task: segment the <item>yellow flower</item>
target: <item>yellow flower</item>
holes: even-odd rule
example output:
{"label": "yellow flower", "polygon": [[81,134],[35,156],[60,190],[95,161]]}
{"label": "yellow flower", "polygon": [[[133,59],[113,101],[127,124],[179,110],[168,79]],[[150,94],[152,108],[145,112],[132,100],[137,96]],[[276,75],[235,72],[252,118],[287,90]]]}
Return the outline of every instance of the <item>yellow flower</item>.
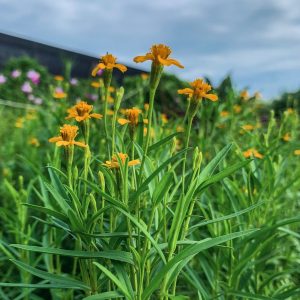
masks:
{"label": "yellow flower", "polygon": [[56,75],[55,77],[54,75],[54,80],[59,81],[63,81],[64,79],[64,77],[60,75]]}
{"label": "yellow flower", "polygon": [[262,97],[261,93],[257,91],[257,92],[254,93],[254,96],[255,100],[263,99],[262,98]]}
{"label": "yellow flower", "polygon": [[241,111],[241,106],[239,105],[235,105],[234,104],[233,109],[235,113],[240,113]]}
{"label": "yellow flower", "polygon": [[184,127],[180,125],[178,125],[176,129],[177,132],[184,132]]}
{"label": "yellow flower", "polygon": [[68,147],[74,145],[80,146],[81,147],[85,147],[87,146],[83,143],[75,141],[75,137],[77,136],[78,132],[78,128],[79,127],[66,124],[61,127],[60,129],[60,133],[61,135],[56,137],[50,138],[48,141],[52,143],[56,143],[57,146],[61,146]]}
{"label": "yellow flower", "polygon": [[166,114],[164,113],[162,113],[161,116],[162,123],[164,124],[168,123],[168,118]]}
{"label": "yellow flower", "polygon": [[247,131],[251,131],[255,129],[255,126],[254,126],[250,124],[245,124],[247,125],[243,125],[242,128],[243,130]]}
{"label": "yellow flower", "polygon": [[[118,157],[121,162],[123,166],[124,165],[126,160],[128,157],[128,155],[123,153],[119,153],[117,154],[112,156],[112,160],[111,161],[107,161],[104,163],[103,164],[104,166],[109,168],[111,169],[116,168],[120,168],[120,165],[118,159]],[[140,160],[136,159],[138,160],[134,160],[128,161],[128,166],[132,166],[140,164]]]}
{"label": "yellow flower", "polygon": [[112,86],[110,86],[108,90],[109,90],[110,94],[111,93],[115,92],[115,88]]}
{"label": "yellow flower", "polygon": [[100,88],[101,87],[101,83],[97,81],[93,81],[92,83],[91,81],[91,86],[95,88]]}
{"label": "yellow flower", "polygon": [[[155,133],[154,128],[151,128],[150,131],[150,135],[153,139],[155,137]],[[148,131],[148,128],[146,127],[144,127],[144,136],[146,136]]]}
{"label": "yellow flower", "polygon": [[142,73],[141,76],[142,80],[147,80],[149,77],[150,76],[146,73]]}
{"label": "yellow flower", "polygon": [[202,98],[206,98],[212,101],[216,101],[218,100],[218,96],[214,94],[208,94],[208,92],[212,89],[211,85],[210,85],[206,83],[201,79],[196,79],[196,80],[190,83],[190,84],[192,88],[187,88],[178,90],[178,94],[183,94],[188,95],[189,99],[193,98],[196,100],[202,100]]}
{"label": "yellow flower", "polygon": [[299,156],[300,154],[300,149],[296,149],[295,151],[294,149],[294,155]]}
{"label": "yellow flower", "polygon": [[38,147],[40,146],[40,144],[37,138],[33,137],[32,138],[28,140],[28,143],[33,146]]}
{"label": "yellow flower", "polygon": [[[126,109],[125,114],[126,118],[120,118],[118,119],[118,123],[122,125],[129,124],[132,126],[136,126],[138,124],[139,118],[139,113],[140,115],[142,111],[139,109],[134,107],[131,109]],[[146,122],[145,118],[144,120],[144,124]]]}
{"label": "yellow flower", "polygon": [[23,117],[19,117],[19,119],[18,117],[15,123],[15,127],[18,128],[23,128],[24,124],[24,118]]}
{"label": "yellow flower", "polygon": [[290,133],[286,133],[282,138],[285,142],[287,142],[291,140],[291,137]]}
{"label": "yellow flower", "polygon": [[286,114],[290,115],[294,113],[294,109],[291,108],[287,108],[286,112],[285,110]]}
{"label": "yellow flower", "polygon": [[170,58],[169,57],[172,51],[169,47],[163,44],[156,44],[151,47],[150,52],[146,53],[146,55],[142,56],[137,56],[134,58],[134,62],[139,63],[141,63],[148,60],[152,60],[153,64],[158,65],[165,66],[176,65],[177,67],[184,68],[177,60]]}
{"label": "yellow flower", "polygon": [[243,90],[242,92],[241,90],[240,97],[242,100],[248,100],[249,98],[249,92],[247,90]]}
{"label": "yellow flower", "polygon": [[31,110],[27,112],[26,117],[25,115],[26,120],[33,120],[37,118],[36,111],[32,110]]}
{"label": "yellow flower", "polygon": [[114,115],[114,111],[110,109],[108,110],[107,111],[107,115],[111,115],[110,116]]}
{"label": "yellow flower", "polygon": [[144,106],[145,111],[148,111],[149,109],[149,103],[145,103]]}
{"label": "yellow flower", "polygon": [[263,155],[259,153],[256,149],[252,148],[249,149],[244,152],[243,151],[243,156],[246,158],[248,158],[252,156],[256,157],[257,158],[262,159],[263,157]]}
{"label": "yellow flower", "polygon": [[70,114],[64,119],[71,119],[73,118],[78,122],[84,121],[91,118],[101,119],[103,115],[95,113],[91,113],[93,106],[88,104],[86,103],[88,102],[81,101],[78,103],[66,111]]}
{"label": "yellow flower", "polygon": [[229,112],[227,111],[221,111],[220,114],[221,117],[228,117],[229,116]]}
{"label": "yellow flower", "polygon": [[107,54],[101,57],[100,62],[92,71],[92,76],[96,76],[97,72],[100,70],[113,70],[113,68],[117,68],[118,69],[122,72],[125,73],[123,72],[127,71],[127,67],[121,64],[116,63],[117,59],[116,57],[111,54],[108,54],[107,52]]}
{"label": "yellow flower", "polygon": [[53,98],[58,99],[62,99],[67,97],[67,93],[66,93],[62,91],[55,91],[53,94]]}

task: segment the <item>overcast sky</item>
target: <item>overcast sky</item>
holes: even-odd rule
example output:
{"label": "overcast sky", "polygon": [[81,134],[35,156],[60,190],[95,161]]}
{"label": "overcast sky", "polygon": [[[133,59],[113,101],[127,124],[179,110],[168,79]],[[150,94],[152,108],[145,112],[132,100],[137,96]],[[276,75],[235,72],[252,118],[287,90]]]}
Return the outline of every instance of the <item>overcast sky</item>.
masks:
{"label": "overcast sky", "polygon": [[[251,91],[259,90],[267,98],[275,96],[284,91],[292,91],[300,88],[300,0],[156,0],[27,0],[0,0],[0,31],[23,36],[41,42],[97,56],[108,51],[117,56],[121,62],[133,65],[132,58],[147,52],[150,46],[155,43],[165,43],[173,49],[172,57],[177,58],[186,68],[182,70],[171,66],[168,71],[190,81],[199,76],[209,76],[216,85],[228,73],[232,74],[237,88],[249,87]],[[147,69],[149,64],[138,65]]]}

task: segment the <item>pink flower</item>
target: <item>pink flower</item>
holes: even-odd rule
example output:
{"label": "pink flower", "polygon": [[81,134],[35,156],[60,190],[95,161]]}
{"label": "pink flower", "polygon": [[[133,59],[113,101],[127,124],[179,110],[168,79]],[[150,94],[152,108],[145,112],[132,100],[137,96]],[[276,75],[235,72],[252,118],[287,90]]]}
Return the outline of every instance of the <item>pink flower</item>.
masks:
{"label": "pink flower", "polygon": [[37,105],[41,105],[43,102],[43,100],[41,99],[42,98],[36,97],[34,101],[35,104]]}
{"label": "pink flower", "polygon": [[70,84],[74,86],[76,86],[78,84],[78,80],[75,78],[73,78],[70,80]]}
{"label": "pink flower", "polygon": [[96,74],[98,75],[96,76],[101,76],[103,73],[103,69],[99,69]]}
{"label": "pink flower", "polygon": [[17,70],[13,70],[11,73],[11,77],[16,78],[18,78],[22,73],[20,70],[16,69]]}
{"label": "pink flower", "polygon": [[21,89],[23,92],[28,94],[32,93],[32,88],[29,82],[27,81],[22,85]]}
{"label": "pink flower", "polygon": [[34,70],[31,70],[27,72],[27,78],[31,80],[35,85],[39,84],[40,80],[40,74]]}
{"label": "pink flower", "polygon": [[4,84],[6,81],[6,77],[2,74],[0,74],[0,84]]}

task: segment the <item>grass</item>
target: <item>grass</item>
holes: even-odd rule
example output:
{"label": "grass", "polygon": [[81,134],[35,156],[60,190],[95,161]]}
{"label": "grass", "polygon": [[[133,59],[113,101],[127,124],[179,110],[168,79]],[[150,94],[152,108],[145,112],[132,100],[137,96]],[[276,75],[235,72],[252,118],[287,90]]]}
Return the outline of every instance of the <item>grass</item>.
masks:
{"label": "grass", "polygon": [[[300,292],[299,255],[300,251],[299,232],[299,157],[295,151],[299,148],[299,119],[297,111],[291,107],[277,118],[260,99],[235,91],[228,84],[213,91],[220,96],[216,102],[195,95],[189,100],[181,96],[176,101],[172,84],[165,84],[161,64],[157,70],[153,66],[150,78],[132,78],[125,89],[111,82],[109,71],[94,80],[93,88],[86,79],[73,88],[67,75],[59,80],[47,76],[48,84],[43,83],[43,91],[36,85],[33,92],[43,99],[43,104],[25,109],[1,105],[0,149],[2,178],[0,182],[0,299],[83,299],[87,300],[108,299],[166,300],[197,299],[299,299]],[[91,89],[98,94],[90,113],[101,113],[102,117],[65,120],[67,110],[76,103],[76,93],[82,97]],[[78,127],[78,136],[74,136],[75,127],[67,127],[63,147],[47,140],[59,135],[59,127],[66,123]],[[162,86],[176,105],[174,111],[163,111],[164,103],[159,102]],[[16,96],[26,106],[26,98],[18,97],[23,79],[15,82],[11,78],[8,86],[10,95],[14,84]],[[59,99],[53,98],[57,87],[63,88],[65,95]],[[5,96],[5,85],[0,90]],[[134,106],[139,109],[124,111]],[[145,103],[150,95],[149,107]],[[186,88],[186,83],[177,88]],[[24,77],[27,70],[22,70]]]}

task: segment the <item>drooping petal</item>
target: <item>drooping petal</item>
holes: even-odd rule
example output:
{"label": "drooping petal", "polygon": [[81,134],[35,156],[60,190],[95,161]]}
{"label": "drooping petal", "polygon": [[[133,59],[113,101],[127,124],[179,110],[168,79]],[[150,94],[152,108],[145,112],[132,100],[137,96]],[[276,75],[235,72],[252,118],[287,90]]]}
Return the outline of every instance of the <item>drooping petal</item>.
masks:
{"label": "drooping petal", "polygon": [[181,89],[177,91],[179,93],[177,94],[181,94],[192,95],[193,93],[193,89],[189,88],[183,88],[185,89]]}
{"label": "drooping petal", "polygon": [[102,115],[97,113],[94,113],[90,114],[90,117],[98,119],[100,119],[104,116]]}
{"label": "drooping petal", "polygon": [[80,122],[85,120],[88,119],[88,114],[83,115],[85,116],[76,116],[75,119],[77,122]]}
{"label": "drooping petal", "polygon": [[133,60],[135,61],[133,62],[140,63],[141,63],[148,60],[152,60],[154,59],[152,54],[150,53],[145,54],[147,55],[141,56],[136,56]]}
{"label": "drooping petal", "polygon": [[60,136],[56,136],[58,137],[53,137],[47,140],[50,141],[48,142],[55,143],[59,141],[62,141],[62,137]]}
{"label": "drooping petal", "polygon": [[184,66],[180,64],[180,62],[174,59],[167,59],[167,60],[169,64],[170,65],[174,65],[180,68],[184,68]]}
{"label": "drooping petal", "polygon": [[166,58],[166,59],[161,58],[161,57],[159,54],[157,57],[159,62],[163,65],[168,66],[172,65],[172,64],[177,66],[181,68],[184,68],[178,61],[174,59],[170,59]]}
{"label": "drooping petal", "polygon": [[81,142],[74,141],[73,144],[84,148],[88,146],[87,145]]}
{"label": "drooping petal", "polygon": [[140,164],[140,160],[138,159],[136,160],[132,160],[128,162],[128,166],[132,166]]}
{"label": "drooping petal", "polygon": [[127,71],[127,67],[125,65],[119,64],[115,64],[115,68],[119,69],[120,71],[124,73],[125,72]]}
{"label": "drooping petal", "polygon": [[206,98],[214,102],[218,100],[218,96],[214,94],[205,94],[204,98]]}
{"label": "drooping petal", "polygon": [[59,141],[55,144],[58,146],[68,146],[72,144],[68,141]]}
{"label": "drooping petal", "polygon": [[92,71],[92,75],[94,78],[99,70],[98,64]]}
{"label": "drooping petal", "polygon": [[120,125],[124,125],[130,123],[130,120],[122,118],[120,118],[119,117],[118,122]]}

